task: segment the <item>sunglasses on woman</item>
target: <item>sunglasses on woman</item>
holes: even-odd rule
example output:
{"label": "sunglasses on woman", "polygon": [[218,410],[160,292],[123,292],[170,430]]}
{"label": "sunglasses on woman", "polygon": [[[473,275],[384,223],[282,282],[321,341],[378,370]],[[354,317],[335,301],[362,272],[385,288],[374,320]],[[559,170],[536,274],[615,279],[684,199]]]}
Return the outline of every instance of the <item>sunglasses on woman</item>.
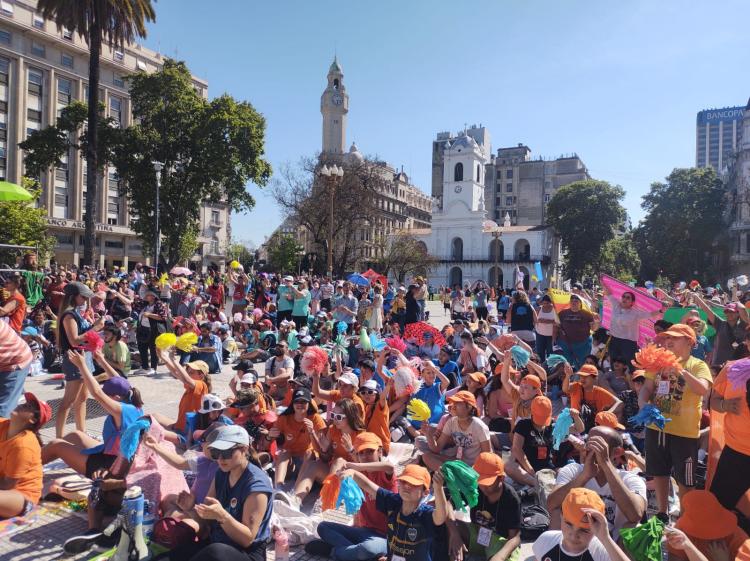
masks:
{"label": "sunglasses on woman", "polygon": [[346,418],[346,414],[336,413],[335,412],[331,414],[332,419],[335,421],[342,421]]}
{"label": "sunglasses on woman", "polygon": [[367,395],[377,394],[378,393],[376,390],[368,389],[363,389],[359,391],[360,394]]}
{"label": "sunglasses on woman", "polygon": [[202,409],[204,410],[208,410],[212,411],[224,409],[224,405],[216,401],[206,400],[204,400],[203,403]]}
{"label": "sunglasses on woman", "polygon": [[231,459],[234,454],[234,451],[239,448],[235,447],[227,450],[220,450],[213,448],[209,448],[209,454],[212,460],[216,461],[220,459],[227,460]]}

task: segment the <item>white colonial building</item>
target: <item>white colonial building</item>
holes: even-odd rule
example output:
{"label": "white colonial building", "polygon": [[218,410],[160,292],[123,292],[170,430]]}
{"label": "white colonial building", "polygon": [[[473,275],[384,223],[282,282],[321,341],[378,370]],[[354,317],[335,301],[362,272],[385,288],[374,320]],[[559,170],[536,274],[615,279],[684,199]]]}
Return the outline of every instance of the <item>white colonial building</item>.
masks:
{"label": "white colonial building", "polygon": [[499,228],[499,238],[487,230],[487,212],[485,206],[485,167],[488,162],[486,152],[469,135],[465,134],[444,145],[443,196],[434,201],[431,228],[410,231],[420,240],[424,242],[429,253],[440,261],[429,273],[430,284],[447,286],[462,285],[479,280],[505,287],[513,286],[516,267],[524,274],[524,285],[537,284],[531,278],[534,273],[534,262],[541,262],[545,280],[540,286],[548,286],[547,280],[554,270],[553,262],[557,261],[559,247],[550,228],[542,225],[511,226],[509,216]]}

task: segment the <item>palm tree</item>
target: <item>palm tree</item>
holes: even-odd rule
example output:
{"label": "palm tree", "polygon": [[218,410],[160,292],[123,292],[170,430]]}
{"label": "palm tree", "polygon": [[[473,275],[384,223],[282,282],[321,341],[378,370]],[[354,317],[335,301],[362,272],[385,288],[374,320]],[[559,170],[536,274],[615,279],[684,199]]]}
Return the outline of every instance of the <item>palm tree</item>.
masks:
{"label": "palm tree", "polygon": [[99,93],[101,42],[122,47],[136,38],[146,36],[146,21],[155,21],[155,13],[151,0],[38,0],[37,8],[44,18],[55,22],[59,30],[65,28],[82,36],[89,46],[88,117],[86,155],[87,175],[87,193],[85,209],[84,265],[93,265],[94,227],[95,222],[94,207],[97,195],[97,180],[99,168],[98,155]]}

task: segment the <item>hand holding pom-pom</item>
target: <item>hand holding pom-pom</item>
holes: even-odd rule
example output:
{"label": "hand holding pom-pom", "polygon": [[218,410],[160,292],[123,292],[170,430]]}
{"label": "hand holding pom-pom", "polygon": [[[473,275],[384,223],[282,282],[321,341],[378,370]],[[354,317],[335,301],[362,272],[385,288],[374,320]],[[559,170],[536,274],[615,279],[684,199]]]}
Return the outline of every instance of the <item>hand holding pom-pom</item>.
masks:
{"label": "hand holding pom-pom", "polygon": [[307,375],[318,375],[322,374],[328,364],[328,353],[320,347],[314,346],[309,348],[303,353],[300,365],[302,372]]}

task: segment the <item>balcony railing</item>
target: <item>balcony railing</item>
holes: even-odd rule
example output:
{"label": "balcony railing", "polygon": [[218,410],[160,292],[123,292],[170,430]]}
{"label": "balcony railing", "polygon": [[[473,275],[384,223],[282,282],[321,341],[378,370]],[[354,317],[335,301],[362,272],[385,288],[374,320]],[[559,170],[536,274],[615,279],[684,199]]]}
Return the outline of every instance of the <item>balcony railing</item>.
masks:
{"label": "balcony railing", "polygon": [[[552,258],[548,255],[537,255],[521,254],[514,257],[504,257],[497,259],[497,262],[502,263],[529,263],[540,262],[543,264],[549,264]],[[463,264],[461,263],[471,264],[484,263],[492,265],[496,262],[495,257],[489,257],[485,258],[464,258],[457,260],[452,258],[448,259],[440,259],[440,263]]]}

